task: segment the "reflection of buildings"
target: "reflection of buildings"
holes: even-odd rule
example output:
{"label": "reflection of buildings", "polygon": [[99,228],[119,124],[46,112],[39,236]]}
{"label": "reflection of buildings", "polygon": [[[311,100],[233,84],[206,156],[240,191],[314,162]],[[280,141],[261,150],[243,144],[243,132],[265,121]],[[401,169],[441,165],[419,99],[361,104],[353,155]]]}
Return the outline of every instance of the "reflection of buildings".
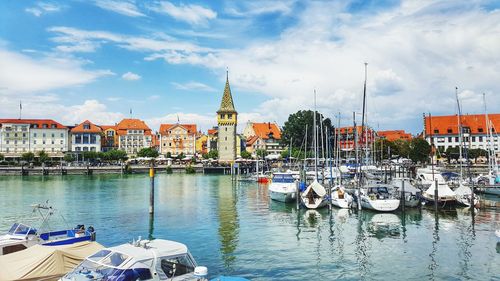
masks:
{"label": "reflection of buildings", "polygon": [[226,268],[231,267],[235,260],[234,252],[237,246],[239,230],[239,225],[237,209],[237,199],[235,189],[231,186],[222,181],[223,184],[219,186],[219,197],[218,202],[219,206],[218,210],[219,218],[219,229],[218,229],[220,238],[222,258]]}

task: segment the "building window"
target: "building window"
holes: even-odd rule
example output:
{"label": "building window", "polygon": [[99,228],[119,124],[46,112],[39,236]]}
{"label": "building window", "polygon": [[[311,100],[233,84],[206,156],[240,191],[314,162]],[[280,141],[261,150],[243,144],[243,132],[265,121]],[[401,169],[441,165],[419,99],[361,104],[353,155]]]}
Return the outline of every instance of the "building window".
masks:
{"label": "building window", "polygon": [[450,129],[447,129],[447,133],[452,133],[452,129],[448,128]]}
{"label": "building window", "polygon": [[63,140],[60,140],[60,143],[61,145],[65,143],[64,142]]}
{"label": "building window", "polygon": [[53,134],[52,132],[51,137],[54,138],[55,136],[54,132]]}
{"label": "building window", "polygon": [[434,133],[437,134],[439,134],[439,130],[438,129],[434,129]]}
{"label": "building window", "polygon": [[53,124],[52,123],[51,128],[56,128],[56,126],[57,125]]}
{"label": "building window", "polygon": [[42,144],[46,144],[46,141],[44,140],[43,139]]}
{"label": "building window", "polygon": [[96,148],[95,147],[91,147],[90,150],[91,151],[96,151]]}
{"label": "building window", "polygon": [[455,142],[459,142],[459,138],[457,137],[455,137]]}
{"label": "building window", "polygon": [[60,136],[62,139],[64,137],[64,133],[61,133]]}
{"label": "building window", "polygon": [[83,147],[83,151],[88,151],[88,147]]}
{"label": "building window", "polygon": [[35,136],[33,137],[37,137],[37,133],[32,134]]}
{"label": "building window", "polygon": [[483,137],[481,136],[477,137],[479,138],[479,142],[483,142]]}
{"label": "building window", "polygon": [[51,142],[51,144],[54,144],[55,143],[53,139]]}
{"label": "building window", "polygon": [[42,124],[42,128],[48,128],[48,125],[46,124]]}
{"label": "building window", "polygon": [[228,114],[228,119],[232,119],[232,114]]}
{"label": "building window", "polygon": [[35,141],[34,139],[33,144],[36,144],[36,140]]}
{"label": "building window", "polygon": [[6,137],[9,137],[10,134],[8,133],[6,133]]}
{"label": "building window", "polygon": [[472,142],[475,142],[476,141],[476,137],[474,136],[472,136]]}
{"label": "building window", "polygon": [[83,129],[86,130],[90,130],[90,124],[86,123],[83,125]]}
{"label": "building window", "polygon": [[483,132],[483,128],[478,128],[478,132],[481,132],[479,133]]}
{"label": "building window", "polygon": [[83,136],[83,144],[89,144],[89,135],[85,134]]}
{"label": "building window", "polygon": [[448,142],[452,142],[452,137],[448,137]]}
{"label": "building window", "polygon": [[42,137],[45,138],[46,136],[45,132],[44,134],[43,132]]}

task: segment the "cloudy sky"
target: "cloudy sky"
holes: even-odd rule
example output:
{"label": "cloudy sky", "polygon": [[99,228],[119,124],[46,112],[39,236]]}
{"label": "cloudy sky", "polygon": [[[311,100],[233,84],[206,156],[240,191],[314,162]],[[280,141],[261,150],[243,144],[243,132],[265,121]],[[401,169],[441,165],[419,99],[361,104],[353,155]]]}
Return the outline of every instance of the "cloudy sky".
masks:
{"label": "cloudy sky", "polygon": [[20,100],[25,118],[51,118],[68,125],[88,119],[99,124],[112,124],[128,116],[144,119],[155,130],[163,123],[176,121],[196,123],[204,130],[216,124],[215,113],[220,104],[227,68],[241,127],[248,121],[275,121],[282,125],[289,114],[301,109],[312,109],[314,88],[317,93],[317,109],[332,119],[341,111],[341,125],[352,124],[352,112],[361,112],[364,75],[364,61],[368,63],[367,109],[369,124],[377,129],[403,129],[415,133],[422,131],[422,114],[456,114],[455,90],[457,86],[464,113],[484,113],[482,94],[486,93],[488,112],[500,112],[500,2],[475,0],[345,1],[140,1],[110,0],[26,1],[4,0],[0,5],[0,118],[18,118]]}

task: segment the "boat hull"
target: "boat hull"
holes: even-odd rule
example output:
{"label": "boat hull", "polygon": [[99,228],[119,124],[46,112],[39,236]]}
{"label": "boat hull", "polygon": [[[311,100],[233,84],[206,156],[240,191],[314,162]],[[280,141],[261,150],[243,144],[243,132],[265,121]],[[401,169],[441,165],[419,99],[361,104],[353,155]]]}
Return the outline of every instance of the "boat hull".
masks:
{"label": "boat hull", "polygon": [[295,201],[296,199],[296,192],[281,192],[277,191],[269,190],[270,196],[271,199],[277,201],[286,203]]}
{"label": "boat hull", "polygon": [[361,199],[361,204],[362,208],[369,209],[381,212],[390,212],[394,211],[399,207],[400,201],[397,199],[380,199],[372,200],[363,196]]}
{"label": "boat hull", "polygon": [[[453,207],[457,205],[457,202],[456,197],[447,196],[445,197],[438,197],[437,204],[438,202],[439,207],[444,208],[449,207]],[[424,193],[424,194],[421,195],[421,201],[423,205],[434,205],[436,200],[435,200],[433,196],[429,196]]]}

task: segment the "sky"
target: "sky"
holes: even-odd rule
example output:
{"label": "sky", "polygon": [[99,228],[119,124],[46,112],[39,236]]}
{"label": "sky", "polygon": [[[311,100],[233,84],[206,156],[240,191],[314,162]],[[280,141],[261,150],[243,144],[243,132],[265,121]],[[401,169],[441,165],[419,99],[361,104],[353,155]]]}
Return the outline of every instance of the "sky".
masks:
{"label": "sky", "polygon": [[112,124],[129,117],[143,119],[155,131],[161,123],[196,123],[203,132],[216,124],[216,114],[223,92],[227,70],[241,131],[248,121],[284,123],[290,114],[300,110],[314,110],[314,90],[317,109],[336,124],[351,125],[354,111],[359,123],[361,119],[365,61],[367,65],[367,123],[377,130],[403,129],[415,134],[423,130],[423,114],[442,115],[457,114],[456,87],[464,114],[484,114],[483,92],[488,113],[500,113],[500,1],[462,0],[444,1],[422,0],[288,1],[284,0],[222,1],[174,1],[92,0],[36,1],[1,0],[0,7],[0,118],[19,118],[19,103],[22,103],[22,118],[50,118],[67,125],[74,125],[87,119],[97,124]]}

